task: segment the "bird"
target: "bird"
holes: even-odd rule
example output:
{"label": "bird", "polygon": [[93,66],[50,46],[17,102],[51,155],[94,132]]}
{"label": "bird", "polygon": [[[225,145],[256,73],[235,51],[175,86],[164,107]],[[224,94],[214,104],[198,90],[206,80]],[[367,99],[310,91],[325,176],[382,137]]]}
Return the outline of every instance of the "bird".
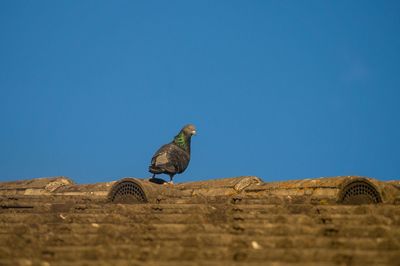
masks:
{"label": "bird", "polygon": [[173,184],[173,178],[175,174],[179,174],[185,171],[188,165],[190,160],[191,142],[191,137],[196,134],[196,129],[194,125],[190,124],[184,126],[171,142],[162,146],[156,151],[151,160],[151,163],[149,167],[149,172],[154,175],[150,179],[155,179],[156,174],[165,174],[169,175],[170,179],[169,184]]}

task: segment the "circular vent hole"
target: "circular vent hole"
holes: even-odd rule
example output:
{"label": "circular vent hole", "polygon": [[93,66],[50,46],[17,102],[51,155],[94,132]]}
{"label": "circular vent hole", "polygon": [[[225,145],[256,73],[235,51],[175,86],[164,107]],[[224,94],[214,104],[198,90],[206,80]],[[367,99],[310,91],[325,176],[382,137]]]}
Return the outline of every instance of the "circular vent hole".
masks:
{"label": "circular vent hole", "polygon": [[375,187],[368,182],[364,181],[354,181],[344,187],[341,193],[340,202],[343,204],[357,205],[362,204],[376,204],[382,202],[380,194]]}
{"label": "circular vent hole", "polygon": [[114,186],[112,190],[109,195],[110,202],[111,201],[115,203],[143,203],[147,202],[147,200],[144,192],[141,187],[137,184],[133,182],[129,181],[123,181]]}

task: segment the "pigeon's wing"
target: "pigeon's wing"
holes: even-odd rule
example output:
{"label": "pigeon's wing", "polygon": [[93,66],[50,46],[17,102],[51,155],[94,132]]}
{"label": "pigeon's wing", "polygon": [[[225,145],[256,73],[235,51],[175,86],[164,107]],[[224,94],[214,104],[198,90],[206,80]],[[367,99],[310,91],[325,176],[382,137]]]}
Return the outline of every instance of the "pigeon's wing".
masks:
{"label": "pigeon's wing", "polygon": [[181,173],[187,168],[190,158],[190,154],[184,150],[173,143],[171,143],[163,146],[156,152],[151,161],[151,164],[149,168],[149,172],[157,174],[162,173],[172,174]]}
{"label": "pigeon's wing", "polygon": [[161,173],[169,173],[173,174],[177,172],[177,170],[175,167],[174,163],[171,162],[171,158],[170,154],[172,149],[173,149],[172,144],[167,144],[163,146],[154,154],[152,158],[150,168],[149,166],[149,171],[156,174]]}
{"label": "pigeon's wing", "polygon": [[174,145],[171,145],[170,151],[168,154],[169,160],[176,170],[176,173],[182,173],[187,167],[189,163],[190,159],[190,154],[186,151],[176,145],[172,144]]}

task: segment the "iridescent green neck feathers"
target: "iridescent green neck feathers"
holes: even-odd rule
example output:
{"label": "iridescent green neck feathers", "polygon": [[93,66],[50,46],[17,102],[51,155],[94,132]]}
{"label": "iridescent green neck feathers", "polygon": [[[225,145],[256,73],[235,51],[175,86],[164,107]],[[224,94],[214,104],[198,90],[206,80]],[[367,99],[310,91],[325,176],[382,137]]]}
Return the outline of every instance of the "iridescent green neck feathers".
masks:
{"label": "iridescent green neck feathers", "polygon": [[175,137],[173,142],[178,146],[185,150],[189,151],[190,149],[190,141],[188,137],[186,136],[185,135],[182,131]]}

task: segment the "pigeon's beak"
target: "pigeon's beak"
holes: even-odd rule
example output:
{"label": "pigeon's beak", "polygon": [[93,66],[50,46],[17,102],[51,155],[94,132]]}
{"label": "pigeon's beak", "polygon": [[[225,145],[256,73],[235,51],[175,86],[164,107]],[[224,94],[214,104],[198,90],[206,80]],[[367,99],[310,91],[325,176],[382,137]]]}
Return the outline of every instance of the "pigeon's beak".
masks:
{"label": "pigeon's beak", "polygon": [[192,135],[196,135],[196,131],[194,130],[190,133],[192,133]]}

